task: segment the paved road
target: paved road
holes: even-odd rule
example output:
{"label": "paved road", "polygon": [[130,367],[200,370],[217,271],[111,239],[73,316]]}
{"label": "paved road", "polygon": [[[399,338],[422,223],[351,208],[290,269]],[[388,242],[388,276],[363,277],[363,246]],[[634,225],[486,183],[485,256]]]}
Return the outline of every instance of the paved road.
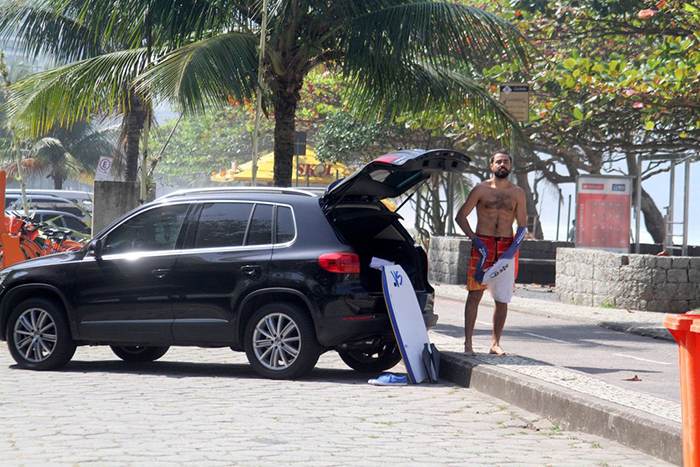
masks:
{"label": "paved road", "polygon": [[233,465],[378,466],[434,465],[603,466],[662,466],[663,462],[597,436],[563,431],[536,416],[472,390],[446,384],[385,388],[365,384],[368,377],[347,369],[334,353],[325,354],[310,377],[297,381],[273,381],[256,378],[242,355],[221,349],[173,349],[159,362],[135,367],[118,361],[107,348],[80,348],[65,370],[57,372],[31,372],[15,368],[4,343],[0,347],[0,463],[3,467],[56,465],[63,466],[167,466],[178,465],[229,466]]}
{"label": "paved road", "polygon": [[[511,353],[524,356],[560,367],[583,373],[620,388],[642,392],[680,404],[678,349],[676,343],[604,329],[591,324],[579,323],[554,317],[540,316],[510,311],[502,340],[503,347]],[[435,331],[453,337],[463,339],[463,302],[438,297],[436,301],[436,312],[441,316]],[[485,352],[490,344],[492,307],[481,305],[475,330],[474,343]]]}

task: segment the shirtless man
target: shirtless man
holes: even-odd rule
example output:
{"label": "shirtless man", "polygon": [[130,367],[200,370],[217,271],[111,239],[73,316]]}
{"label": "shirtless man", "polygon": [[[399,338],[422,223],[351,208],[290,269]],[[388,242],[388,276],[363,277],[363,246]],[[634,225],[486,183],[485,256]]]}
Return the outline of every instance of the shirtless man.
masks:
{"label": "shirtless man", "polygon": [[[455,219],[458,225],[472,241],[467,287],[469,292],[465,308],[465,354],[473,356],[472,338],[478,311],[478,307],[486,287],[473,278],[479,256],[477,248],[484,247],[489,251],[484,269],[492,265],[509,247],[513,240],[513,221],[517,219],[518,227],[526,227],[527,214],[525,193],[522,189],[508,180],[512,163],[509,153],[505,150],[500,150],[492,156],[490,167],[493,174],[492,178],[479,184],[472,189],[465,203],[459,210]],[[493,332],[490,353],[500,355],[507,354],[500,346],[500,340],[507,316],[507,304],[496,301],[493,319]],[[477,212],[477,221],[476,232],[470,227],[467,217],[475,207]],[[517,275],[517,265],[515,270]]]}

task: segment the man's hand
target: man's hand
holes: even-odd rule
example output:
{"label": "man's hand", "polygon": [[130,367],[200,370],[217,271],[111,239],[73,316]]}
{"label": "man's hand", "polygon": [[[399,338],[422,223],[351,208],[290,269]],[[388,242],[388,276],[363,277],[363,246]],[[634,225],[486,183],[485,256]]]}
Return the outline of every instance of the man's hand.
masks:
{"label": "man's hand", "polygon": [[475,236],[472,240],[472,244],[477,250],[482,257],[485,258],[488,256],[488,251],[486,246],[483,242],[482,240]]}

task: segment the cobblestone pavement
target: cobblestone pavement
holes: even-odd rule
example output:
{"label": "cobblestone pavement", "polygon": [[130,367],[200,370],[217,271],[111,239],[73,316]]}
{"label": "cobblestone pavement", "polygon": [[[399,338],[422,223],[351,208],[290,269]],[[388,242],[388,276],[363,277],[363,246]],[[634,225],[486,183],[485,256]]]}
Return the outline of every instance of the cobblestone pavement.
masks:
{"label": "cobblestone pavement", "polygon": [[220,349],[173,348],[160,362],[141,366],[122,363],[106,348],[79,348],[73,361],[61,372],[35,372],[16,369],[4,342],[0,346],[0,466],[166,466],[190,464],[199,466],[270,465],[341,466],[445,465],[590,466],[660,466],[663,462],[602,438],[586,434],[563,431],[532,414],[475,391],[447,384],[385,388],[365,384],[368,376],[349,371],[334,353],[325,354],[310,377],[297,381],[274,381],[256,378],[242,354]]}

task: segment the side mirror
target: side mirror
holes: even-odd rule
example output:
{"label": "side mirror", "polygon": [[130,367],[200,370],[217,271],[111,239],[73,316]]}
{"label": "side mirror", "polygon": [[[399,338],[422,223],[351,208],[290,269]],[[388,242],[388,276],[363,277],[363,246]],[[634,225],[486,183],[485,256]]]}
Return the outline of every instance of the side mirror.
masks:
{"label": "side mirror", "polygon": [[90,248],[93,252],[94,256],[98,259],[100,259],[103,253],[105,240],[105,237],[95,240],[94,243],[93,243]]}

